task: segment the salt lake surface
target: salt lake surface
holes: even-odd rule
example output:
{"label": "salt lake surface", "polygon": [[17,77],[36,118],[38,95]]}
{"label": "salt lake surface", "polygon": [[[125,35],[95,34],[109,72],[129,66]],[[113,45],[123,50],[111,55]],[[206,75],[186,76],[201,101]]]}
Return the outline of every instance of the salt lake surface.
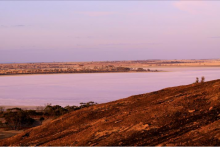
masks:
{"label": "salt lake surface", "polygon": [[197,77],[205,76],[207,82],[208,81],[218,79],[220,79],[220,68],[216,67],[212,67],[200,68],[197,67],[193,68],[162,68],[158,70],[165,70],[170,72],[144,73],[103,73],[81,74],[63,74],[41,75],[29,75],[7,76],[0,76],[0,105],[10,105],[14,106],[17,105],[38,106],[42,106],[48,103],[56,104],[64,106],[69,105],[77,105],[81,102],[96,101],[94,102],[102,103],[116,100],[122,98],[128,97],[128,96],[156,91],[164,88],[182,85],[190,84],[194,82]]}

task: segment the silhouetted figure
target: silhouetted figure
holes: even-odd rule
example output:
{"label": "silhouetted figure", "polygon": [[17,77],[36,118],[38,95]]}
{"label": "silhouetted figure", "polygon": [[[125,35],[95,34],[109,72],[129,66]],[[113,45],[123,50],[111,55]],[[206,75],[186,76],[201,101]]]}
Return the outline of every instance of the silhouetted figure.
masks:
{"label": "silhouetted figure", "polygon": [[194,83],[199,83],[199,79],[200,78],[196,77],[196,82]]}
{"label": "silhouetted figure", "polygon": [[205,77],[203,75],[201,78],[201,83],[205,82]]}

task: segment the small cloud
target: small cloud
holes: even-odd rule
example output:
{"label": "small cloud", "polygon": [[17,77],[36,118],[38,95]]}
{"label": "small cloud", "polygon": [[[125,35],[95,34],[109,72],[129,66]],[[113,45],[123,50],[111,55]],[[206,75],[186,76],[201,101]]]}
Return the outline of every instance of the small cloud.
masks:
{"label": "small cloud", "polygon": [[118,46],[130,45],[132,44],[126,43],[110,43],[106,44],[101,44],[99,45],[109,46],[113,46],[117,45]]}
{"label": "small cloud", "polygon": [[173,4],[173,6],[180,10],[185,11],[192,14],[202,13],[207,10],[208,6],[208,5],[205,1],[201,0],[197,1],[189,1],[181,0],[179,1],[175,1]]}
{"label": "small cloud", "polygon": [[25,27],[25,25],[13,25],[15,26],[11,26],[14,27]]}
{"label": "small cloud", "polygon": [[24,25],[18,24],[20,25],[0,25],[0,27],[25,27],[25,25]]}
{"label": "small cloud", "polygon": [[127,46],[138,45],[136,46],[141,45],[156,45],[159,43],[110,43],[106,44],[100,44],[98,45],[111,46]]}
{"label": "small cloud", "polygon": [[8,27],[5,25],[0,25],[0,27]]}
{"label": "small cloud", "polygon": [[85,12],[79,12],[77,13],[81,14],[92,17],[106,16],[112,15],[116,13],[115,12],[101,11],[89,11]]}
{"label": "small cloud", "polygon": [[220,36],[214,36],[212,37],[209,38],[216,39],[220,39]]}
{"label": "small cloud", "polygon": [[77,37],[73,37],[77,39],[89,38],[90,39],[95,37],[92,36],[87,36],[81,37],[83,36],[79,37],[81,36],[75,36]]}

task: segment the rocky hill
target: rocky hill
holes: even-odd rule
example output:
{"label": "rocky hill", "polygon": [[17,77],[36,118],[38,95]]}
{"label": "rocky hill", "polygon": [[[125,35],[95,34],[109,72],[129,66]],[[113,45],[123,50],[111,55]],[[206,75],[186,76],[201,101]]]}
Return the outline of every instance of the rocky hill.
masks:
{"label": "rocky hill", "polygon": [[0,146],[12,145],[33,146],[37,145],[46,146],[50,145],[63,146],[69,145],[76,146],[92,145],[99,146],[113,146],[132,145],[136,146],[151,145],[151,146],[158,145],[194,145],[198,146],[207,145],[216,145],[220,146],[220,80],[217,80],[208,82],[176,87],[168,88],[158,91],[150,93],[132,96],[127,98],[103,104],[96,105],[66,114],[46,124],[27,130],[22,133],[8,139],[0,140]]}

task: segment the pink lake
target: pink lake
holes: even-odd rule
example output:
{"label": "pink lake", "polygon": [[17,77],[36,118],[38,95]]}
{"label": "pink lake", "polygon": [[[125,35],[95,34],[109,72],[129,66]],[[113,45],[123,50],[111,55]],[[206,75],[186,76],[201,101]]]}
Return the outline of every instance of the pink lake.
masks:
{"label": "pink lake", "polygon": [[77,105],[81,102],[96,101],[94,102],[102,103],[112,101],[123,98],[133,95],[151,92],[165,88],[174,86],[190,84],[194,82],[197,77],[205,76],[207,82],[208,81],[218,79],[220,79],[220,67],[215,67],[199,68],[162,68],[158,70],[165,70],[170,72],[144,73],[103,73],[81,74],[62,74],[40,75],[30,75],[8,76],[0,76],[0,105],[18,105],[35,106],[44,105],[48,103],[56,104],[64,106],[69,105]]}

